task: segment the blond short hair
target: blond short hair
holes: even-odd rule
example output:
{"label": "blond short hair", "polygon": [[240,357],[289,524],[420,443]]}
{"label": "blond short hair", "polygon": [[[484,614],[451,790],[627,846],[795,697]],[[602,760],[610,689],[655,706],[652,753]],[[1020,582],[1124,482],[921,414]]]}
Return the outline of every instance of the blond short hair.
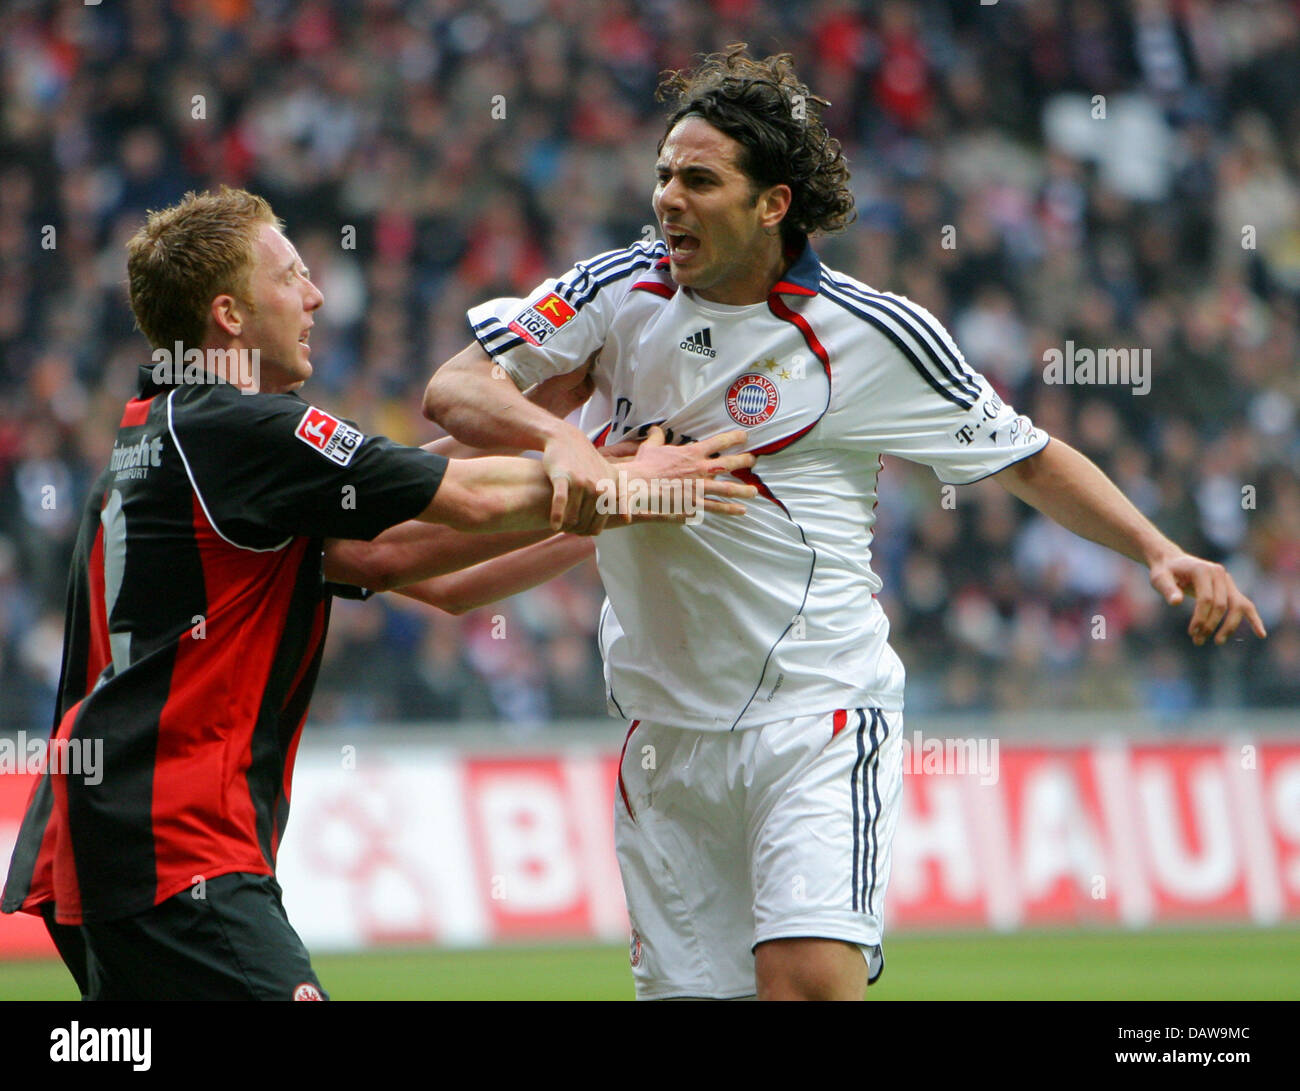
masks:
{"label": "blond short hair", "polygon": [[264,198],[244,190],[223,186],[217,194],[188,192],[177,205],[149,213],[146,222],[127,243],[130,304],[138,326],[155,348],[170,348],[179,340],[187,349],[204,344],[211,301],[220,294],[230,294],[250,305],[249,282],[253,265],[253,247],[259,224],[267,223],[283,230],[283,225]]}

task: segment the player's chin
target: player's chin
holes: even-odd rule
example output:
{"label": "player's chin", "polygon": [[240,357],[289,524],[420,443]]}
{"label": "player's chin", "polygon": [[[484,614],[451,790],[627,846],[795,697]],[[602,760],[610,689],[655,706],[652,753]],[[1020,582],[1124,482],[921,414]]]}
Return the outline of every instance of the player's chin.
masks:
{"label": "player's chin", "polygon": [[693,288],[697,286],[698,276],[698,270],[691,264],[679,264],[670,258],[669,265],[669,272],[674,282],[681,287]]}

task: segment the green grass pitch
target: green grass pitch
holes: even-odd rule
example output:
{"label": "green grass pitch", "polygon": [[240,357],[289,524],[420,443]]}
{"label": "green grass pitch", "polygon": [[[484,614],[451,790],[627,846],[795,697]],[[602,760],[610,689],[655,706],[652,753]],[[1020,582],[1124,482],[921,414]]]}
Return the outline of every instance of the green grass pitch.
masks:
{"label": "green grass pitch", "polygon": [[[1127,933],[1065,933],[906,935],[886,942],[887,969],[871,1000],[1061,1000],[1300,1000],[1300,928],[1277,929]],[[625,947],[554,947],[456,951],[413,950],[361,955],[317,955],[312,962],[334,999],[557,1000],[632,1000],[631,978]],[[69,976],[57,961],[0,962],[0,1000],[77,999]]]}

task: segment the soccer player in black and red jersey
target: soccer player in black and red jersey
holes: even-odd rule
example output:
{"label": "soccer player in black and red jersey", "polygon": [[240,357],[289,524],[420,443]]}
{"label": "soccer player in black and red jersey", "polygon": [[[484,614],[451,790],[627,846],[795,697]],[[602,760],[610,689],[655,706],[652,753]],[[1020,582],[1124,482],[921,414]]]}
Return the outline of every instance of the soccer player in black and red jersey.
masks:
{"label": "soccer player in black and red jersey", "polygon": [[[349,584],[382,590],[407,585],[413,596],[437,603],[443,593],[492,598],[541,581],[586,556],[587,541],[550,535],[567,527],[542,463],[515,457],[456,458],[396,444],[304,402],[295,392],[311,374],[309,332],[323,298],[265,200],[224,187],[153,214],[128,245],[129,295],[138,324],[158,353],[140,371],[138,394],[125,406],[112,457],[87,499],[69,585],[63,664],[52,737],[69,750],[103,746],[94,778],[50,764],[28,803],[0,909],[41,913],[85,997],[99,999],[324,999],[307,952],[285,916],[275,875],[276,855],[288,815],[293,760],[320,663],[332,596]],[[743,512],[727,501],[753,492],[713,475],[753,464],[749,455],[716,456],[738,438],[733,433],[684,449],[653,443],[617,469],[633,479],[706,479],[710,511]],[[573,383],[541,392],[542,403],[560,412],[581,402],[584,390]],[[440,590],[440,579],[475,564],[470,582]]]}

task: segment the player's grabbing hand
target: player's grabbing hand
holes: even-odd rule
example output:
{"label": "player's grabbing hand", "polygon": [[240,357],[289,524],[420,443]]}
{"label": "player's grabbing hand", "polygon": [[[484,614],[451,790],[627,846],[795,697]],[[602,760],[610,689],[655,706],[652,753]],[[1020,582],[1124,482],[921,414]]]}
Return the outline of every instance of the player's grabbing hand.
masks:
{"label": "player's grabbing hand", "polygon": [[596,511],[603,487],[610,479],[610,466],[597,452],[585,435],[575,427],[566,424],[545,444],[541,463],[552,483],[553,493],[550,521],[551,529],[580,534],[599,534],[610,516]]}
{"label": "player's grabbing hand", "polygon": [[[721,454],[746,442],[746,432],[736,428],[693,443],[677,446],[666,445],[664,431],[655,425],[641,444],[622,444],[612,450],[614,472],[625,482],[644,482],[639,495],[648,499],[651,504],[622,503],[618,509],[622,522],[662,521],[685,522],[698,510],[729,515],[743,515],[746,507],[734,501],[753,498],[758,494],[755,486],[719,479],[719,475],[748,469],[754,465],[757,456],[749,453]],[[638,489],[624,489],[635,502]],[[672,486],[679,480],[683,483],[680,492]]]}

